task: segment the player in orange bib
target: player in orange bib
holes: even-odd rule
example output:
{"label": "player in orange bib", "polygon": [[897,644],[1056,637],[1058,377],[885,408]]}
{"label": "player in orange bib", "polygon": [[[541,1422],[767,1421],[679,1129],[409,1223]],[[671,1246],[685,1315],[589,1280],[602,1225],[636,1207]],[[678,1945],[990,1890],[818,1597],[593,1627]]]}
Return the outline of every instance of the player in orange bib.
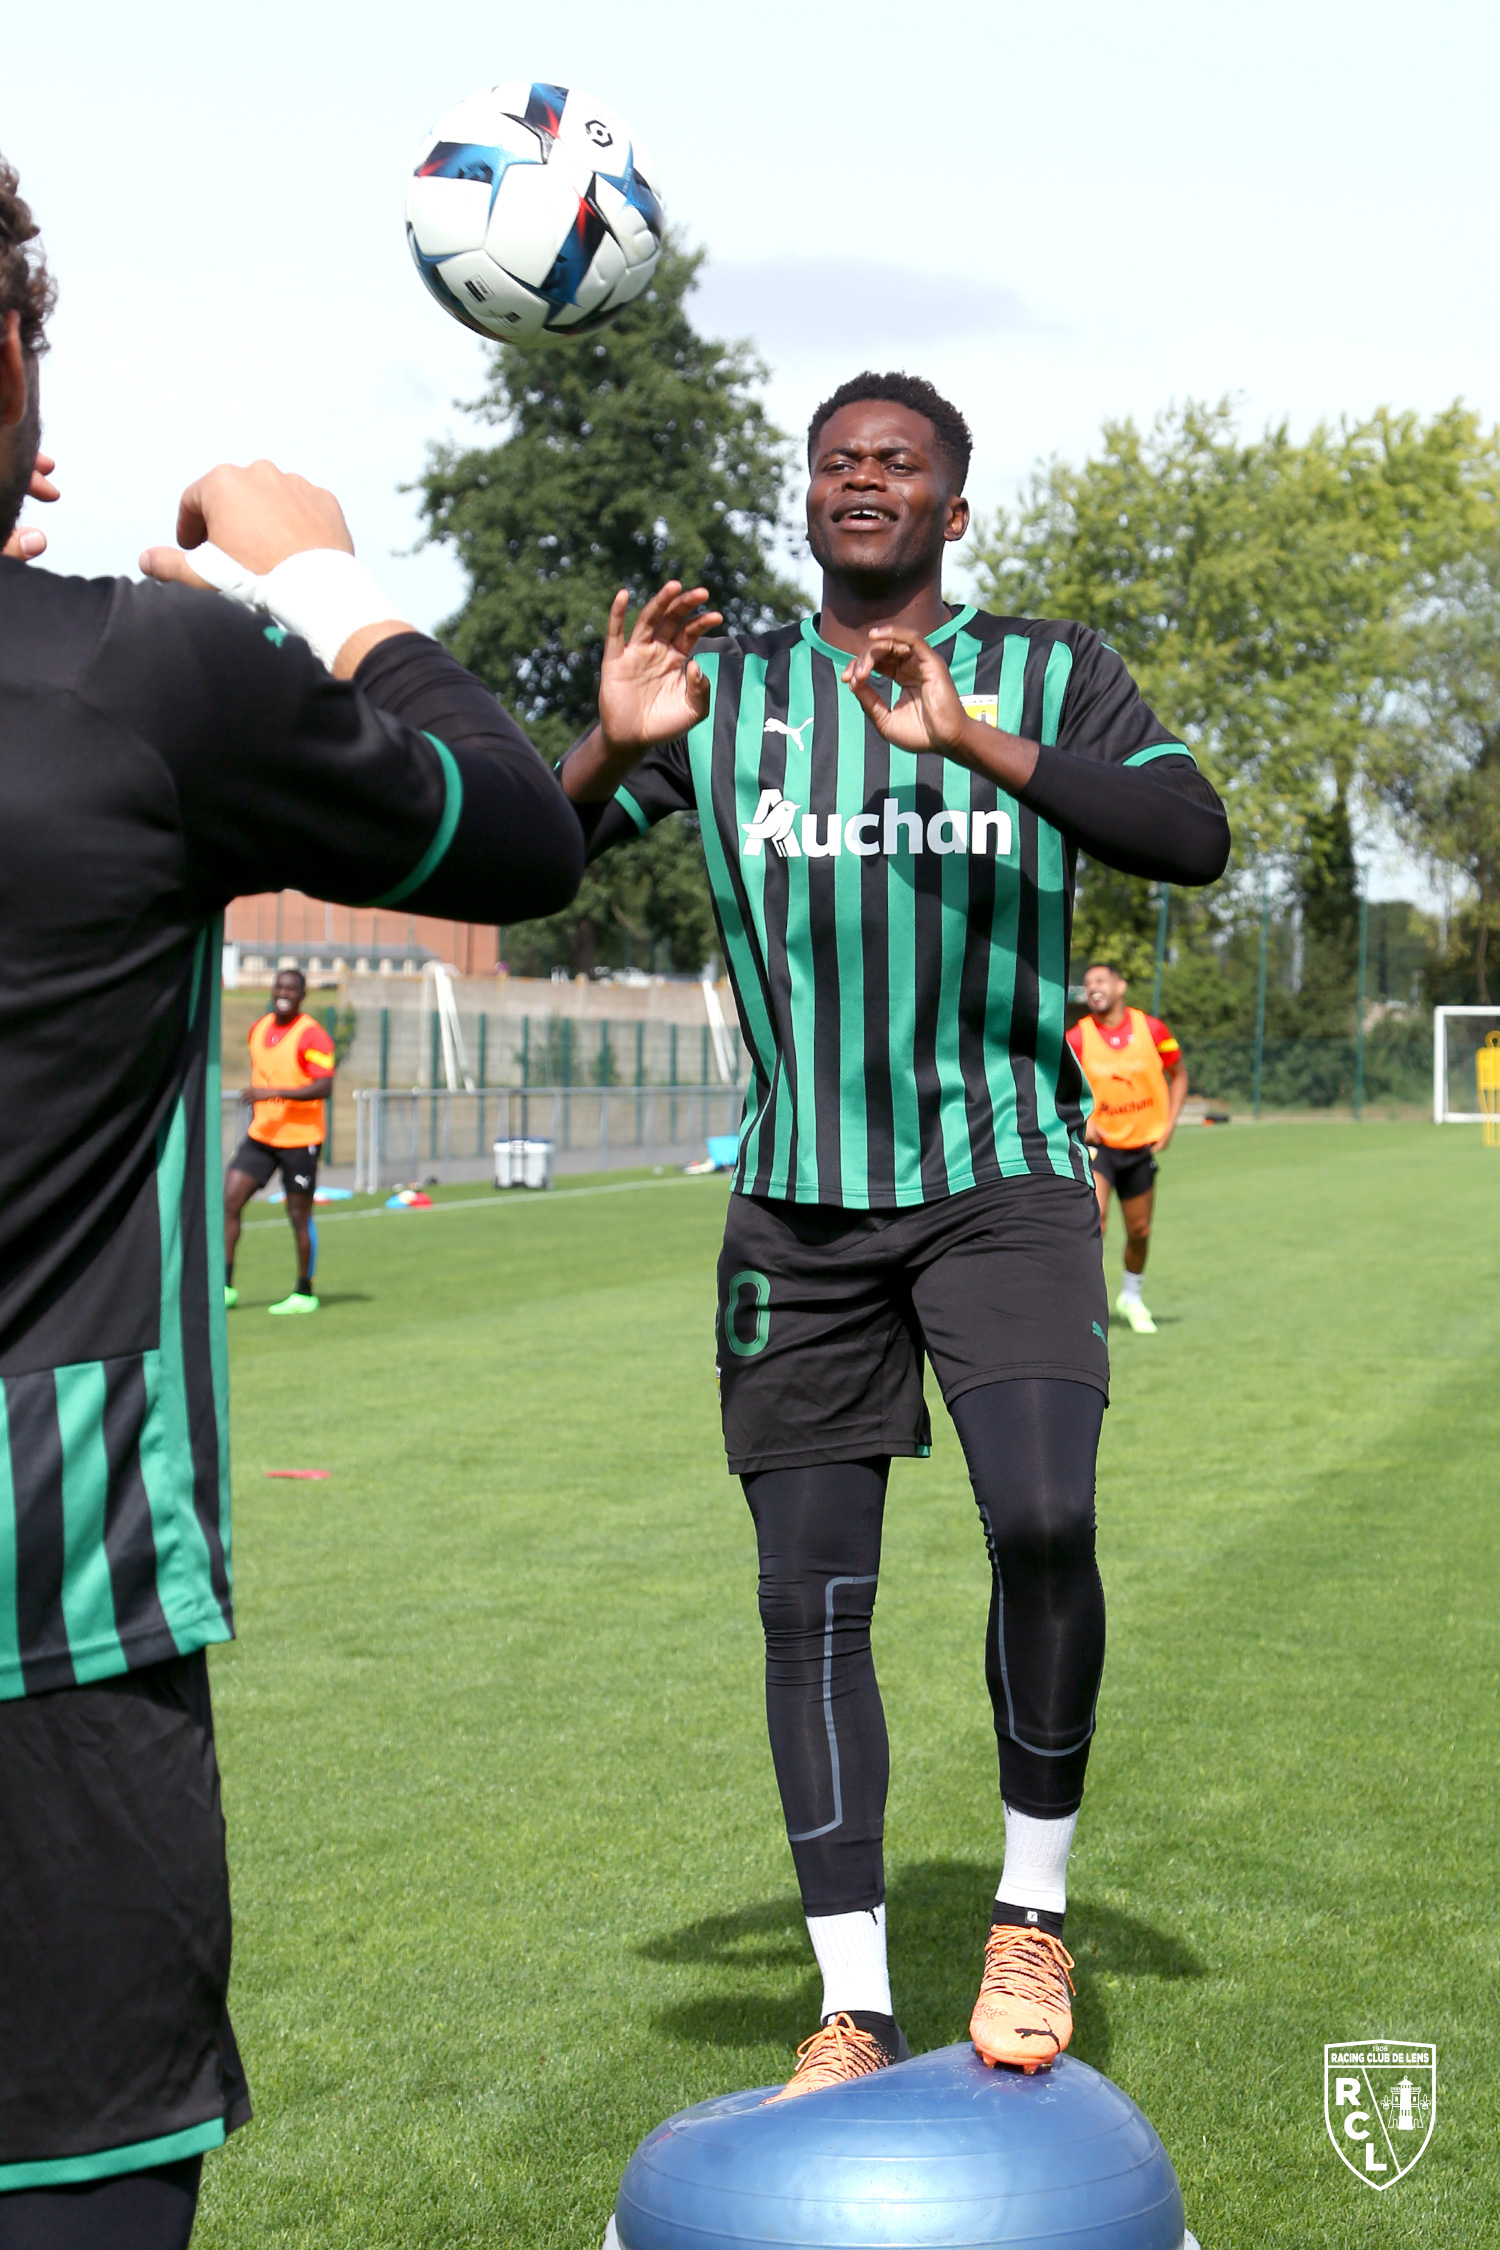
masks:
{"label": "player in orange bib", "polygon": [[319,1154],[326,1134],[325,1103],[333,1090],[335,1058],[332,1040],[325,1028],[303,1012],[306,983],[300,971],[285,968],[274,978],[272,1010],[250,1029],[251,1081],[245,1097],[255,1105],[251,1128],[233,1156],[225,1177],[225,1246],[226,1304],[232,1308],[239,1301],[232,1274],[244,1205],[280,1170],[298,1257],[298,1278],[293,1292],[268,1309],[278,1315],[313,1313],[320,1306],[312,1282],[317,1238],[311,1220]]}
{"label": "player in orange bib", "polygon": [[1137,1334],[1155,1334],[1155,1324],[1143,1300],[1142,1287],[1153,1214],[1156,1159],[1169,1144],[1188,1088],[1188,1074],[1178,1041],[1162,1020],[1125,1004],[1126,980],[1111,964],[1094,962],[1085,972],[1084,991],[1088,1014],[1065,1035],[1089,1082],[1094,1106],[1087,1128],[1102,1230],[1106,1224],[1111,1190],[1118,1194],[1126,1233],[1122,1287],[1115,1307]]}

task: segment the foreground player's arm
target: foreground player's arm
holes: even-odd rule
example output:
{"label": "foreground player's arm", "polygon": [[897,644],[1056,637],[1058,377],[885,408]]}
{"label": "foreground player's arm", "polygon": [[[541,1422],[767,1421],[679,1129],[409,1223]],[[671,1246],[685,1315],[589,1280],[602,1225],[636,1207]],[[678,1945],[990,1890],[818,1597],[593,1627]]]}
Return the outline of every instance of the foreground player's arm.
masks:
{"label": "foreground player's arm", "polygon": [[306,646],[215,594],[127,587],[139,632],[111,634],[104,656],[119,661],[129,638],[156,643],[155,680],[171,681],[140,730],[157,743],[173,777],[189,852],[189,876],[210,913],[230,897],[290,887],[335,902],[501,924],[559,911],[576,893],[584,858],[578,824],[554,777],[497,700],[435,643],[408,629],[384,637],[362,662],[360,683],[334,680]]}
{"label": "foreground player's arm", "polygon": [[392,615],[381,591],[355,563],[334,496],[261,462],[248,470],[217,470],[185,493],[177,529],[191,551],[153,549],[142,559],[149,576],[201,587],[206,567],[235,603],[172,591],[137,621],[177,644],[190,689],[149,731],[169,761],[210,893],[293,887],[342,903],[388,905],[465,920],[507,922],[557,911],[575,893],[583,864],[578,824],[552,774],[499,702],[437,644]]}
{"label": "foreground player's arm", "polygon": [[[1119,659],[1092,634],[1080,634],[1058,748],[988,726],[966,714],[945,662],[923,638],[891,628],[875,628],[865,654],[845,668],[844,677],[885,739],[911,751],[933,750],[989,778],[1052,824],[1094,860],[1124,872],[1192,887],[1216,880],[1227,864],[1231,836],[1222,804],[1182,746],[1168,742]],[[900,700],[890,705],[872,682],[877,673],[900,687]]]}
{"label": "foreground player's arm", "polygon": [[[381,712],[445,746],[462,786],[461,811],[450,841],[428,875],[400,899],[410,910],[476,921],[519,921],[556,912],[572,899],[581,877],[583,858],[579,824],[555,776],[496,697],[436,641],[410,630],[382,638],[358,664],[353,686]],[[474,901],[488,899],[487,911],[476,912]]]}

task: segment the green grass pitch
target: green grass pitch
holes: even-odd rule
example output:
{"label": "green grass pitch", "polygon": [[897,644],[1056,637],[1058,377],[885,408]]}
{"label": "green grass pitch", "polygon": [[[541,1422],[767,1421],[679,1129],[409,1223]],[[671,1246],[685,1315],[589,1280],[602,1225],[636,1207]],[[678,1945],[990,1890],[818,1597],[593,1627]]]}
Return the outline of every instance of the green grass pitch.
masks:
{"label": "green grass pitch", "polygon": [[[239,1644],[212,1657],[237,1919],[233,2006],[258,2116],[208,2168],[197,2245],[597,2250],[620,2171],[639,2137],[677,2106],[783,2075],[818,2002],[764,1739],[752,1528],[718,1442],[710,1322],[723,1182],[670,1179],[524,1200],[456,1190],[464,1209],[324,1221],[318,1319],[266,1319],[293,1276],[287,1229],[261,1205],[243,1242],[232,1341]],[[1079,1961],[1076,2051],[1141,2102],[1171,2151],[1203,2250],[1500,2243],[1496,2179],[1497,1549],[1500,1156],[1467,1130],[1372,1122],[1183,1132],[1166,1162],[1148,1294],[1161,1334],[1117,1333],[1098,1496],[1110,1639],[1100,1725],[1072,1871],[1069,1941]],[[875,1642],[894,1751],[887,1843],[893,1983],[916,2048],[963,2036],[1002,1846],[993,1743],[981,1667],[987,1567],[956,1440],[940,1411],[933,1460],[894,1470]],[[1323,2043],[1383,2033],[1438,2042],[1438,2127],[1417,2170],[1379,2196],[1337,2161],[1322,2127]],[[266,1467],[328,1467],[325,1484],[266,1482]]]}

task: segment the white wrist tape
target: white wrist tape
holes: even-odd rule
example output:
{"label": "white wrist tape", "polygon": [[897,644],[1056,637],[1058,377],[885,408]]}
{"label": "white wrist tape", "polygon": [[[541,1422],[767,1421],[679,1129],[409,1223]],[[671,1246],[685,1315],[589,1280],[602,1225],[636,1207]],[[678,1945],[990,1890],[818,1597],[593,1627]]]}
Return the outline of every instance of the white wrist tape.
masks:
{"label": "white wrist tape", "polygon": [[192,569],[227,597],[267,613],[288,631],[305,639],[324,664],[331,667],[342,645],[365,626],[397,619],[400,612],[370,572],[352,555],[340,550],[311,550],[297,553],[260,578],[210,543],[192,550],[187,559]]}

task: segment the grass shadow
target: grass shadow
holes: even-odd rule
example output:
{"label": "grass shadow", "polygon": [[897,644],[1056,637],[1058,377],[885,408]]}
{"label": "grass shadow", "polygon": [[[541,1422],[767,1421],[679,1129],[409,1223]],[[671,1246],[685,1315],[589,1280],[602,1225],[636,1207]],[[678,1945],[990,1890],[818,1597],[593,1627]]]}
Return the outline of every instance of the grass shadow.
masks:
{"label": "grass shadow", "polygon": [[772,1995],[748,1993],[708,1995],[659,2010],[652,2019],[657,2029],[668,2036],[693,2046],[745,2051],[769,2046],[787,2058],[817,2025],[821,1986],[815,1973],[809,1973],[796,1994]]}
{"label": "grass shadow", "polygon": [[654,2020],[661,2031],[694,2045],[746,2048],[770,2044],[782,2050],[795,2046],[815,2023],[820,1989],[799,1901],[793,1893],[754,1905],[714,1915],[644,1941],[636,1950],[643,1958],[668,1965],[700,1967],[712,1989],[659,2011]]}
{"label": "grass shadow", "polygon": [[743,1967],[807,1966],[808,1942],[800,1902],[792,1893],[758,1905],[710,1916],[671,1932],[646,1940],[635,1949],[642,1958],[663,1963],[705,1963]]}
{"label": "grass shadow", "polygon": [[[713,1916],[646,1939],[636,1950],[646,1960],[701,1970],[706,1988],[658,2011],[656,2028],[691,2045],[791,2048],[815,2026],[820,1989],[797,1897],[790,1894]],[[994,1866],[959,1860],[937,1860],[898,1867],[888,1880],[888,1920],[892,1983],[898,2013],[916,2052],[964,2038],[977,1984],[993,1898]],[[1171,1980],[1203,1976],[1206,1966],[1178,1938],[1117,1908],[1080,1899],[1069,1908],[1067,1939],[1075,1960],[1075,2030],[1072,2051],[1097,2068],[1107,2069],[1111,2052],[1110,1995],[1117,1983],[1143,1977]]]}
{"label": "grass shadow", "polygon": [[1069,1907],[1067,1941],[1075,1962],[1075,2034],[1071,2051],[1103,2072],[1108,2070],[1112,2048],[1110,2002],[1113,1991],[1123,1982],[1146,1977],[1169,1981],[1203,1977],[1209,1971],[1191,1949],[1172,1935],[1117,1908],[1081,1900]]}

